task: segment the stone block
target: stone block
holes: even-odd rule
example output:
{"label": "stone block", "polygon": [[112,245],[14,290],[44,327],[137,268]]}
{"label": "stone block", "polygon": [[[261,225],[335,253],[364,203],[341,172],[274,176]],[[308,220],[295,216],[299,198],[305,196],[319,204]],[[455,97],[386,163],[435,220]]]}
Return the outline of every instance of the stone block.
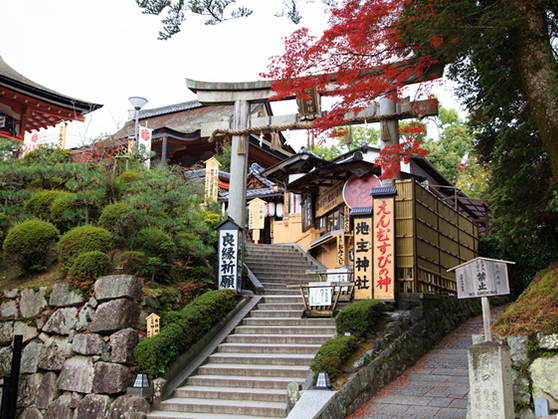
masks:
{"label": "stone block", "polygon": [[21,413],[18,418],[19,419],[44,419],[44,417],[40,411],[38,409],[34,408],[25,408]]}
{"label": "stone block", "polygon": [[66,392],[56,399],[48,406],[46,415],[46,419],[73,419],[74,417],[73,410],[70,406],[73,400],[70,392]]}
{"label": "stone block", "polygon": [[5,298],[11,299],[15,299],[17,296],[19,292],[20,291],[16,288],[15,288],[11,290],[4,290],[3,293]]}
{"label": "stone block", "polygon": [[542,349],[554,350],[558,350],[558,334],[551,334],[553,335],[549,335],[541,337],[539,344],[539,348]]}
{"label": "stone block", "polygon": [[63,368],[66,358],[73,353],[72,347],[67,338],[55,336],[46,339],[39,358],[39,368],[49,371],[59,371]]}
{"label": "stone block", "polygon": [[42,331],[47,333],[61,335],[69,335],[70,331],[74,329],[77,323],[77,319],[78,309],[74,307],[68,308],[59,309],[52,315],[44,326]]}
{"label": "stone block", "polygon": [[3,320],[13,320],[17,319],[19,313],[18,310],[17,306],[16,301],[12,300],[8,301],[4,301],[0,306],[0,318]]}
{"label": "stone block", "polygon": [[0,346],[4,346],[9,345],[12,343],[14,334],[13,331],[14,329],[13,322],[1,322],[0,325]]}
{"label": "stone block", "polygon": [[38,373],[25,376],[21,376],[19,382],[17,405],[18,408],[25,407],[29,407],[35,404],[36,399],[38,390],[40,385],[43,378],[43,374]]}
{"label": "stone block", "polygon": [[75,352],[81,355],[89,356],[94,355],[100,355],[105,347],[105,343],[101,336],[97,334],[79,334],[75,335],[72,343],[72,347]]}
{"label": "stone block", "polygon": [[75,356],[66,360],[63,367],[57,382],[57,386],[59,390],[73,391],[81,393],[91,393],[93,386],[93,377],[94,371],[93,362],[90,357],[79,356]]}
{"label": "stone block", "polygon": [[85,297],[81,294],[69,288],[68,284],[57,284],[53,286],[52,292],[49,299],[49,305],[55,307],[67,307],[78,306],[82,305],[85,301]]}
{"label": "stone block", "polygon": [[35,404],[37,408],[42,409],[47,409],[53,401],[59,397],[60,393],[56,385],[56,382],[58,377],[56,373],[52,372],[47,372],[43,377],[43,378],[38,389]]}
{"label": "stone block", "polygon": [[551,358],[538,358],[533,362],[529,368],[529,370],[532,382],[532,394],[533,400],[540,398],[544,398],[548,400],[551,411],[558,409],[558,382],[555,377],[558,377],[558,355]]}
{"label": "stone block", "polygon": [[510,349],[510,353],[512,365],[520,367],[524,367],[529,365],[528,348],[528,336],[508,336],[506,339],[508,345]]}
{"label": "stone block", "polygon": [[141,310],[140,306],[136,303],[122,297],[121,299],[113,300],[99,305],[96,312],[90,328],[93,333],[111,333],[123,329],[131,327],[136,327]]}
{"label": "stone block", "polygon": [[22,335],[22,339],[24,344],[30,341],[39,335],[38,329],[34,326],[24,322],[16,321],[14,324],[14,335]]}
{"label": "stone block", "polygon": [[83,419],[98,419],[105,418],[112,399],[108,396],[97,394],[87,394],[84,398],[80,400],[76,409],[75,414],[76,418]]}
{"label": "stone block", "polygon": [[132,419],[134,414],[141,413],[146,414],[150,412],[151,406],[143,396],[131,395],[124,395],[119,397],[112,403],[108,419]]}
{"label": "stone block", "polygon": [[21,314],[21,316],[25,318],[34,316],[41,313],[47,306],[47,302],[45,298],[46,287],[41,287],[36,293],[31,289],[27,288],[22,291],[21,294],[19,306]]}
{"label": "stone block", "polygon": [[529,386],[530,382],[528,377],[518,374],[520,373],[512,368],[513,385],[514,401],[523,403],[528,404],[531,402],[531,394]]}
{"label": "stone block", "polygon": [[111,361],[114,363],[118,363],[128,365],[133,365],[135,361],[133,350],[137,344],[139,339],[138,333],[133,328],[128,328],[112,334],[110,338],[110,343],[112,350],[112,354]]}
{"label": "stone block", "polygon": [[13,351],[11,347],[0,348],[0,377],[2,377],[11,373],[11,363],[13,355]]}
{"label": "stone block", "polygon": [[37,372],[40,355],[44,344],[40,342],[30,342],[23,350],[21,360],[20,374],[33,374]]}
{"label": "stone block", "polygon": [[93,389],[95,393],[102,394],[121,394],[126,392],[128,386],[132,384],[133,377],[129,368],[123,365],[103,362],[97,362],[95,365],[95,370],[93,382]]}
{"label": "stone block", "polygon": [[469,375],[470,385],[469,400],[471,404],[471,419],[514,419],[514,404],[512,382],[510,351],[507,346],[498,345],[492,342],[486,342],[468,347],[468,353]]}
{"label": "stone block", "polygon": [[125,298],[138,302],[140,301],[143,286],[143,282],[135,276],[129,275],[112,275],[98,279],[95,284],[95,293],[96,299],[100,302],[116,299]]}
{"label": "stone block", "polygon": [[79,311],[78,320],[74,330],[81,332],[87,330],[90,326],[95,314],[95,309],[88,305],[86,305]]}

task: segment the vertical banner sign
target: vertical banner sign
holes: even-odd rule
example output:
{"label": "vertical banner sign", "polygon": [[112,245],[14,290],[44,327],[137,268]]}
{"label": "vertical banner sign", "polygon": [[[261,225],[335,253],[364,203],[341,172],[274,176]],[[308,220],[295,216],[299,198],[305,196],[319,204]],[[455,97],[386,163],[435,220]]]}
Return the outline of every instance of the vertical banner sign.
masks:
{"label": "vertical banner sign", "polygon": [[335,267],[340,267],[345,266],[345,242],[344,244],[345,239],[344,235],[338,235],[337,238],[337,266]]}
{"label": "vertical banner sign", "polygon": [[372,260],[373,258],[373,252],[371,235],[372,231],[372,216],[354,218],[354,249],[353,272],[355,285],[354,298],[359,300],[364,299],[373,299],[373,294],[372,282],[373,268]]}
{"label": "vertical banner sign", "polygon": [[233,230],[223,229],[219,231],[219,268],[218,277],[219,289],[232,289],[236,290],[237,286],[237,270],[239,253],[238,250],[238,230]]}
{"label": "vertical banner sign", "polygon": [[138,137],[139,145],[143,146],[148,157],[145,162],[147,168],[151,167],[150,166],[150,161],[149,154],[151,153],[152,135],[152,130],[146,127],[139,127]]}
{"label": "vertical banner sign", "polygon": [[283,216],[284,224],[286,224],[285,221],[286,220],[288,225],[289,212],[290,208],[290,193],[286,192],[284,195],[283,208]]}
{"label": "vertical banner sign", "polygon": [[205,203],[208,204],[209,200],[218,201],[218,193],[219,171],[220,164],[213,156],[205,162],[206,166],[205,173]]}
{"label": "vertical banner sign", "polygon": [[374,206],[373,210],[374,216],[374,227],[373,231],[374,243],[374,298],[384,300],[394,300],[395,256],[394,258],[395,246],[395,234],[394,197],[383,197],[374,199]]}
{"label": "vertical banner sign", "polygon": [[60,122],[58,125],[57,147],[57,148],[63,150],[65,149],[66,141],[66,127],[67,127],[65,122]]}
{"label": "vertical banner sign", "polygon": [[343,223],[344,221],[343,229],[345,234],[351,233],[350,232],[350,208],[347,206],[345,206],[344,209],[344,214]]}
{"label": "vertical banner sign", "polygon": [[24,155],[35,149],[39,146],[39,138],[38,133],[34,133],[29,137],[30,136],[25,136],[24,143]]}
{"label": "vertical banner sign", "polygon": [[312,197],[310,194],[305,194],[302,203],[302,232],[305,232],[313,228],[314,228],[314,215]]}

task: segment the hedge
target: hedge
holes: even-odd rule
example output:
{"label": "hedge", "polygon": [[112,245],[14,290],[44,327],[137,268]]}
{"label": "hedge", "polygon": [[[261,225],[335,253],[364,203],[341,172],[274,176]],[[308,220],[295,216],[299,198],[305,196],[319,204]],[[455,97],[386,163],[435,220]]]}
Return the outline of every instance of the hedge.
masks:
{"label": "hedge", "polygon": [[319,372],[326,372],[331,380],[332,381],[342,373],[342,369],[344,364],[358,345],[356,336],[338,336],[325,342],[317,352],[310,366],[310,369],[315,372],[314,381],[315,382]]}
{"label": "hedge", "polygon": [[25,210],[36,217],[41,219],[50,221],[51,209],[53,202],[62,195],[64,195],[64,192],[57,190],[47,190],[35,193],[31,198],[24,203]]}
{"label": "hedge", "polygon": [[359,340],[369,337],[373,330],[376,320],[385,310],[385,304],[379,300],[361,300],[345,307],[338,314],[335,319],[336,329],[338,335],[342,335],[349,332]]}
{"label": "hedge", "polygon": [[219,291],[210,291],[198,297],[180,311],[173,313],[167,317],[167,324],[162,329],[160,333],[150,338],[143,338],[134,349],[134,355],[136,360],[138,372],[147,373],[152,379],[163,375],[170,365],[222,320],[236,306],[236,292],[232,290],[221,290]]}
{"label": "hedge", "polygon": [[112,244],[112,238],[110,232],[102,228],[90,226],[82,226],[69,231],[60,238],[59,245],[59,260],[64,264],[69,262],[73,262],[74,258],[85,252],[98,251],[107,253],[111,250]]}

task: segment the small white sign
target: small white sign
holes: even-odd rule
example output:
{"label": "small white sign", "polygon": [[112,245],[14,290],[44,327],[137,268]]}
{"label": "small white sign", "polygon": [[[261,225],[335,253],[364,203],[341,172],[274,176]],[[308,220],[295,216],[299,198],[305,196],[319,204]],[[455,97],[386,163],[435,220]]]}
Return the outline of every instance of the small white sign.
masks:
{"label": "small white sign", "polygon": [[506,295],[510,293],[507,269],[507,264],[514,263],[505,261],[484,258],[477,258],[449,270],[448,271],[456,270],[456,274],[458,297],[460,299],[468,298],[487,297],[499,295]]}
{"label": "small white sign", "polygon": [[[309,298],[311,307],[320,306],[330,306],[332,302],[332,288],[329,286],[327,287],[321,287],[309,288]],[[310,286],[315,285],[329,285],[330,282],[320,282],[318,283],[309,283]]]}

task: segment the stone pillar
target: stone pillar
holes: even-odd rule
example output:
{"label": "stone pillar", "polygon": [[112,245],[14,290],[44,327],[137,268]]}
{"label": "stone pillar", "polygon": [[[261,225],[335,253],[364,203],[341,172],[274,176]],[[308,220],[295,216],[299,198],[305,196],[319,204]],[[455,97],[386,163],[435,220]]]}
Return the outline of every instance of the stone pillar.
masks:
{"label": "stone pillar", "polygon": [[[228,214],[239,226],[244,227],[246,223],[246,187],[248,163],[248,155],[249,147],[247,134],[239,136],[233,136],[232,140],[231,161],[231,167],[229,191],[229,203]],[[246,128],[248,124],[249,110],[249,102],[245,100],[237,100],[234,105],[235,107],[234,113],[233,130],[240,130]],[[238,147],[240,142],[244,142],[246,152],[243,154],[238,154]]]}
{"label": "stone pillar", "polygon": [[161,158],[160,167],[164,167],[166,165],[167,147],[167,143],[168,135],[164,133],[162,141]]}
{"label": "stone pillar", "polygon": [[512,382],[510,351],[507,346],[498,345],[492,342],[485,342],[468,347],[469,377],[470,383],[469,400],[471,407],[471,419],[514,419],[514,403]]}
{"label": "stone pillar", "polygon": [[[395,145],[399,144],[399,137],[398,122],[397,118],[392,120],[388,120],[381,124],[381,130],[387,129],[387,133],[381,131],[381,138],[389,137],[389,141],[380,140],[380,149],[383,150],[386,145]],[[384,98],[379,101],[379,115],[385,115],[394,114],[398,111],[395,102],[389,98]],[[395,179],[400,179],[400,173],[395,178],[383,180],[382,187],[395,186]]]}

